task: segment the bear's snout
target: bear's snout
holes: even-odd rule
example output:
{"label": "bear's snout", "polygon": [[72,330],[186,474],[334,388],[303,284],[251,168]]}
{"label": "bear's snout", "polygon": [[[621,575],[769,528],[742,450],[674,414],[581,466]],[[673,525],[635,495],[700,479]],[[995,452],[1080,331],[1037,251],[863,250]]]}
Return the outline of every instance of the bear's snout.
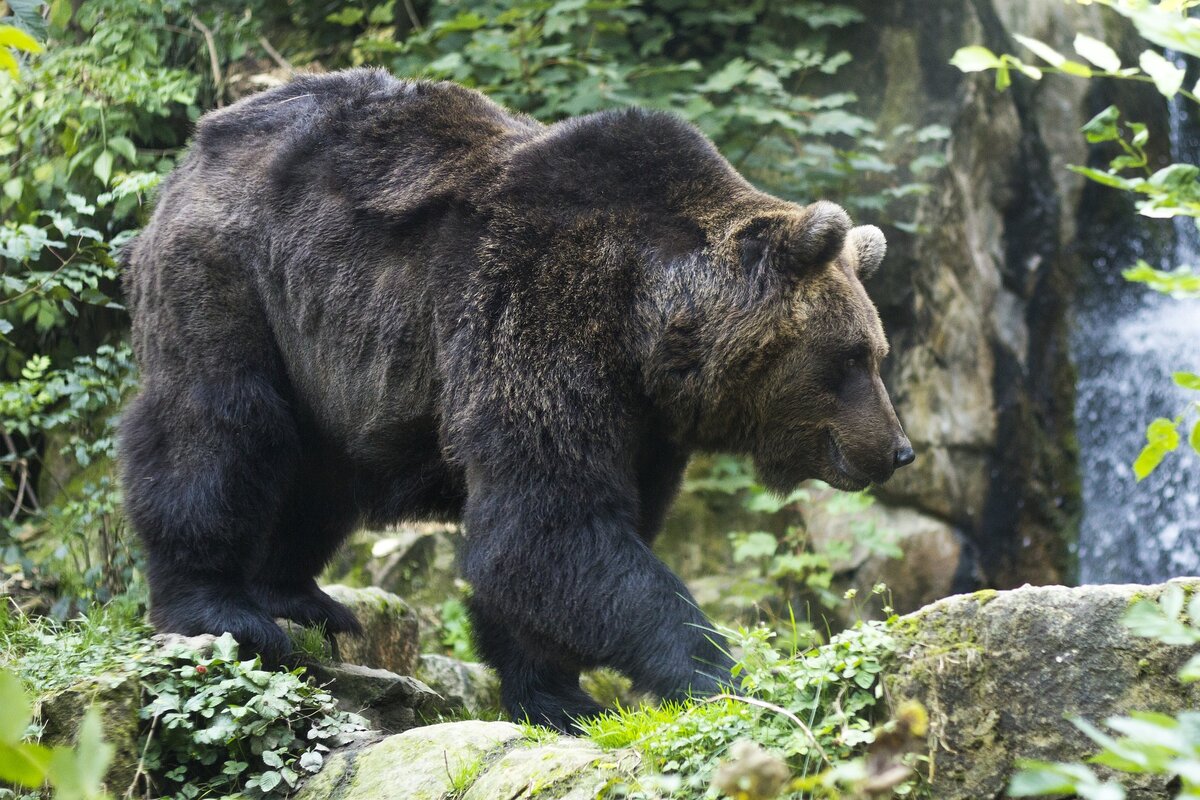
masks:
{"label": "bear's snout", "polygon": [[896,449],[894,453],[894,468],[898,468],[906,466],[912,463],[916,459],[916,455],[910,441],[905,437],[902,442]]}

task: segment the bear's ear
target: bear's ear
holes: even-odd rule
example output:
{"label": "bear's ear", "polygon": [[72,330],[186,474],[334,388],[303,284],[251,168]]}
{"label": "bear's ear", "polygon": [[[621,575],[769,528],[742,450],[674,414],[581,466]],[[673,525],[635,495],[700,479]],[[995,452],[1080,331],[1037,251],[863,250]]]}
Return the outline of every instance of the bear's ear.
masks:
{"label": "bear's ear", "polygon": [[847,237],[847,244],[857,257],[856,271],[860,279],[865,280],[875,273],[886,255],[887,245],[884,235],[880,229],[874,226],[867,225],[856,227],[851,230]]}
{"label": "bear's ear", "polygon": [[832,262],[842,252],[851,224],[848,214],[838,205],[824,200],[808,206],[802,214],[781,214],[759,218],[750,223],[740,235],[740,254],[743,268],[749,275],[760,274],[765,266],[795,276],[801,276]]}
{"label": "bear's ear", "polygon": [[835,260],[841,253],[852,224],[848,213],[837,204],[827,201],[819,201],[808,206],[800,219],[792,236],[791,249],[799,268],[803,269],[822,266]]}

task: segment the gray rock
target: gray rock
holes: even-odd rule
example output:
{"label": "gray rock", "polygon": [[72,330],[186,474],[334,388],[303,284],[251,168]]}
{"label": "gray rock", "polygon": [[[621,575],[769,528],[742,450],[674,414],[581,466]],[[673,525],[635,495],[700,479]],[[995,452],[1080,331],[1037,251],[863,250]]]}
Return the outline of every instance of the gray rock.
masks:
{"label": "gray rock", "polygon": [[434,654],[422,654],[419,659],[416,675],[440,696],[434,707],[438,713],[478,715],[501,712],[499,679],[492,670],[483,664],[462,661],[446,656]]}
{"label": "gray rock", "polygon": [[373,728],[390,733],[403,732],[421,724],[423,716],[429,716],[444,702],[438,693],[416,678],[398,675],[390,671],[343,663],[331,665],[321,664],[310,665],[308,670],[317,683],[327,686],[343,709],[361,714]]}
{"label": "gray rock", "polygon": [[364,634],[360,637],[337,634],[338,654],[343,662],[392,671],[403,676],[414,673],[419,650],[418,641],[419,632],[416,615],[406,603],[395,595],[374,587],[354,588],[334,584],[323,587],[329,595],[349,608],[363,626]]}
{"label": "gray rock", "polygon": [[211,656],[214,648],[214,643],[217,637],[211,634],[202,634],[191,637],[173,633],[153,635],[152,640],[157,647],[167,655],[172,655],[180,651],[205,657]]}
{"label": "gray rock", "polygon": [[[1200,687],[1182,685],[1175,676],[1195,648],[1172,647],[1131,635],[1119,621],[1135,598],[1156,598],[1164,587],[1124,586],[1030,587],[1008,592],[981,592],[948,598],[901,619],[896,631],[901,645],[896,662],[885,677],[886,695],[894,705],[909,699],[919,700],[929,712],[929,771],[934,776],[931,795],[939,800],[984,800],[1001,797],[1018,758],[1079,762],[1098,749],[1067,720],[1078,716],[1098,724],[1108,717],[1135,711],[1177,712],[1200,704]],[[1149,799],[1172,797],[1160,781],[1141,779],[1128,784],[1132,797]],[[1181,582],[1188,589],[1200,589],[1200,578]]]}
{"label": "gray rock", "polygon": [[304,785],[295,796],[296,800],[327,800],[334,797],[344,800],[442,800],[466,790],[479,775],[488,758],[500,756],[508,743],[522,737],[521,728],[510,723],[469,721],[427,726],[388,737],[374,744],[337,753],[327,760],[324,769]]}

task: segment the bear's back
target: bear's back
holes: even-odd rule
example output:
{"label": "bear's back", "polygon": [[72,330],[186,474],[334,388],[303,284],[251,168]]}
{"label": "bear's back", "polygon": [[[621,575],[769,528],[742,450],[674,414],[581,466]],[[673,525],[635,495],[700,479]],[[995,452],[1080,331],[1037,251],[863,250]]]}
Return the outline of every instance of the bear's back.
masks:
{"label": "bear's back", "polygon": [[321,75],[299,77],[288,84],[251,97],[201,118],[192,151],[209,183],[228,177],[232,188],[253,189],[259,202],[265,197],[287,200],[299,192],[335,190],[352,201],[379,211],[382,204],[403,214],[406,206],[426,202],[425,192],[466,189],[473,176],[504,159],[511,147],[536,135],[545,128],[530,118],[510,112],[478,92],[453,83],[398,79],[383,70],[362,68]]}

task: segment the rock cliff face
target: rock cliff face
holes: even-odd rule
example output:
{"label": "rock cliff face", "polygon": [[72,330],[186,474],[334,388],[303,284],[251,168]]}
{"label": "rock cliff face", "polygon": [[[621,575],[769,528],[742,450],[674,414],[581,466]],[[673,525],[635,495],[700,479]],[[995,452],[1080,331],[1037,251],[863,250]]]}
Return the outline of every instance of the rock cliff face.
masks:
{"label": "rock cliff face", "polygon": [[1068,317],[1077,272],[1076,225],[1084,183],[1064,167],[1087,162],[1088,152],[1078,129],[1093,115],[1086,82],[1054,75],[1037,84],[1018,79],[1007,93],[996,92],[991,74],[967,76],[947,64],[958,46],[979,42],[999,52],[1019,52],[1011,33],[1031,35],[1069,52],[1076,32],[1104,36],[1101,8],[1047,0],[907,0],[883,4],[863,1],[857,4],[870,21],[849,31],[843,43],[856,59],[836,80],[860,95],[865,111],[885,131],[904,125],[945,124],[953,131],[944,148],[947,162],[916,209],[917,235],[889,229],[890,260],[869,288],[880,308],[895,350],[885,375],[919,458],[883,489],[886,501],[933,516],[962,535],[963,578],[998,587],[1067,580],[1079,502],[1073,416],[1074,378],[1068,355]]}

